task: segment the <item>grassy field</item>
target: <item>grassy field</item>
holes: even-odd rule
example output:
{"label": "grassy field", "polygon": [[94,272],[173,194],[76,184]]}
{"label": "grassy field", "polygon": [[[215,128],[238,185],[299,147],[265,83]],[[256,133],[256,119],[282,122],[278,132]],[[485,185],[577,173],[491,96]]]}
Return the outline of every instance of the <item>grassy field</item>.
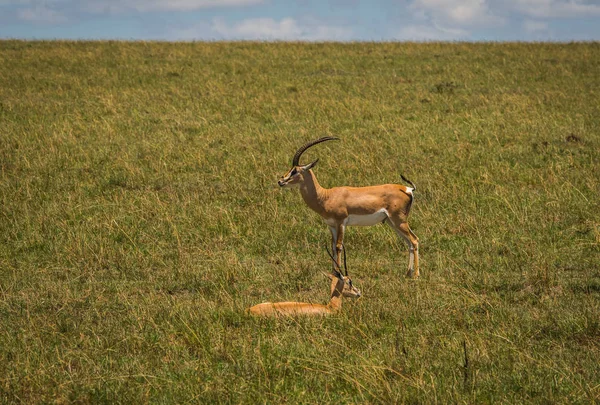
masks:
{"label": "grassy field", "polygon": [[[388,43],[376,44],[45,42],[0,41],[0,403],[159,403],[598,403],[600,394],[600,44],[435,44]],[[341,315],[315,319],[257,320],[244,315],[244,308],[259,302],[289,300],[325,303],[328,295],[327,227],[303,202],[297,190],[279,190],[275,180],[289,169],[293,152],[306,141],[325,135],[339,136],[343,141],[312,148],[302,160],[321,158],[315,172],[324,187],[399,182],[401,172],[418,185],[410,222],[421,243],[421,279],[404,279],[409,253],[388,227],[349,228],[346,237],[349,269],[364,297],[345,302]]]}

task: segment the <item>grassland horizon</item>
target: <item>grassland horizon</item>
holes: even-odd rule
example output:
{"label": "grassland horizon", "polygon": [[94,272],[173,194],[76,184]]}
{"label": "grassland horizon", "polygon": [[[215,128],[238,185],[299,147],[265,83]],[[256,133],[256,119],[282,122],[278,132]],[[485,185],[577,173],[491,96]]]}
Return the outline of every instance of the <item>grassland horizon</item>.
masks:
{"label": "grassland horizon", "polygon": [[[0,41],[0,403],[595,403],[600,402],[600,82],[600,43],[319,43],[63,41]],[[401,173],[418,185],[409,223],[420,239],[420,280],[405,279],[408,251],[388,227],[349,228],[345,237],[349,270],[363,298],[345,301],[341,313],[325,318],[253,319],[243,309],[263,301],[327,302],[329,282],[320,273],[329,269],[329,230],[295,190],[279,190],[276,179],[287,171],[294,152],[303,142],[326,135],[338,136],[343,142],[324,144],[307,151],[306,160],[320,158],[315,173],[323,187],[400,183]]]}

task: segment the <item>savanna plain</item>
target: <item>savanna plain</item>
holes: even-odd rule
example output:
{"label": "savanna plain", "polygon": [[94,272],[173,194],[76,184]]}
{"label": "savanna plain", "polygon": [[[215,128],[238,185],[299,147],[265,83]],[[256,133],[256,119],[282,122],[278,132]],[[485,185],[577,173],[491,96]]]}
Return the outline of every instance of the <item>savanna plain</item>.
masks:
{"label": "savanna plain", "polygon": [[[0,403],[598,403],[600,399],[600,43],[421,43],[255,43],[31,42],[0,40]],[[327,227],[303,202],[297,190],[279,190],[276,180],[288,170],[295,150],[308,140],[334,135],[342,139],[309,149],[302,161],[320,160],[315,172],[322,186],[400,183],[402,173],[417,185],[409,223],[420,239],[420,279],[407,279],[408,249],[388,227],[348,228],[345,239],[349,270],[363,297],[345,301],[341,313],[325,318],[254,319],[243,312],[246,307],[265,301],[327,302],[329,281],[320,272],[330,270]]]}

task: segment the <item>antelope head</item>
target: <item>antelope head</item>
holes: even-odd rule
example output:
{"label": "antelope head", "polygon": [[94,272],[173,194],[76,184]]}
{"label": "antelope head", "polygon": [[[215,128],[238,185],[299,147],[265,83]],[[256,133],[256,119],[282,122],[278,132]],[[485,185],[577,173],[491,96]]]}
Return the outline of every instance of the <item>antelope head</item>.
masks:
{"label": "antelope head", "polygon": [[334,281],[334,278],[343,280],[344,284],[341,293],[345,298],[360,298],[362,294],[358,288],[353,285],[352,279],[348,276],[342,276],[340,272],[334,275],[329,273],[325,273],[328,278],[332,281]]}
{"label": "antelope head", "polygon": [[300,158],[305,151],[311,147],[323,142],[333,140],[338,140],[339,138],[327,136],[307,143],[297,150],[292,161],[292,168],[283,176],[279,179],[278,183],[280,187],[288,187],[299,186],[304,180],[304,174],[317,164],[318,159],[306,165],[300,165]]}

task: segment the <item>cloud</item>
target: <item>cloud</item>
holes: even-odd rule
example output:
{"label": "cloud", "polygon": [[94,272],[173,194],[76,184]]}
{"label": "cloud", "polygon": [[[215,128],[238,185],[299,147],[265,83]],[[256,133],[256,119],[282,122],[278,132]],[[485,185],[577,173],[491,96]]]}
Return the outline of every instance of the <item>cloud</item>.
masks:
{"label": "cloud", "polygon": [[523,15],[536,18],[569,18],[585,16],[600,16],[600,2],[596,0],[472,0],[413,0],[409,8],[418,16],[428,18],[436,23],[449,26],[476,27],[495,25],[502,25],[506,20],[506,14],[512,14]]}
{"label": "cloud", "polygon": [[[600,0],[410,0],[408,10],[412,20],[399,30],[390,32],[399,39],[418,40],[469,40],[475,37],[492,37],[501,32],[502,37],[545,40],[552,38],[556,40],[554,29],[571,25],[579,18],[587,19],[600,16]],[[513,32],[516,26],[518,32]]]}
{"label": "cloud", "polygon": [[460,29],[448,29],[422,24],[424,25],[409,25],[402,28],[396,33],[394,34],[394,38],[399,40],[418,41],[444,41],[465,39],[469,35],[468,31]]}
{"label": "cloud", "polygon": [[499,24],[503,22],[503,18],[492,13],[486,0],[416,0],[411,3],[410,8],[419,16],[430,20],[439,26],[447,26],[454,27],[459,26],[463,27],[468,26],[482,26],[492,24]]}
{"label": "cloud", "polygon": [[523,26],[524,30],[528,33],[535,34],[543,33],[548,31],[548,23],[540,21],[532,20],[526,20],[523,22]]}
{"label": "cloud", "polygon": [[240,7],[261,4],[264,0],[93,0],[85,2],[82,6],[84,10],[95,13],[117,13],[130,11],[145,12],[168,11],[189,11],[208,8]]}
{"label": "cloud", "polygon": [[300,22],[292,17],[288,17],[280,20],[276,20],[271,18],[258,18],[246,19],[236,23],[230,24],[219,18],[213,19],[212,31],[220,37],[229,40],[241,39],[254,40],[292,40],[309,41],[332,40],[346,40],[350,38],[352,33],[351,29],[337,26],[331,26],[315,20],[309,19]]}
{"label": "cloud", "polygon": [[420,40],[434,40],[438,41],[451,40],[467,40],[471,37],[471,29],[495,27],[505,25],[506,21],[503,15],[493,8],[492,0],[413,0],[409,7],[416,23],[404,27],[396,34],[401,36],[397,39]]}
{"label": "cloud", "polygon": [[488,30],[506,26],[510,20],[522,21],[522,34],[541,36],[547,36],[550,32],[551,20],[566,20],[581,17],[587,17],[600,16],[600,1],[596,0],[450,0],[412,0],[409,6],[415,24],[404,27],[399,32],[400,38],[434,40],[463,39],[469,39],[473,30]]}
{"label": "cloud", "polygon": [[42,5],[38,5],[36,6],[17,10],[17,17],[19,20],[33,22],[53,24],[57,24],[62,23],[67,21],[67,17],[62,13],[46,7]]}
{"label": "cloud", "polygon": [[265,0],[90,0],[86,1],[66,0],[0,0],[0,6],[15,8],[14,14],[19,20],[34,22],[61,23],[67,20],[67,14],[76,15],[81,13],[94,14],[113,14],[135,12],[139,13],[169,11],[178,11],[183,12],[209,8],[234,8],[261,4]]}
{"label": "cloud", "polygon": [[531,17],[540,18],[569,18],[591,16],[600,16],[600,4],[589,1],[579,0],[511,0],[509,3],[511,8],[518,13],[522,13]]}

